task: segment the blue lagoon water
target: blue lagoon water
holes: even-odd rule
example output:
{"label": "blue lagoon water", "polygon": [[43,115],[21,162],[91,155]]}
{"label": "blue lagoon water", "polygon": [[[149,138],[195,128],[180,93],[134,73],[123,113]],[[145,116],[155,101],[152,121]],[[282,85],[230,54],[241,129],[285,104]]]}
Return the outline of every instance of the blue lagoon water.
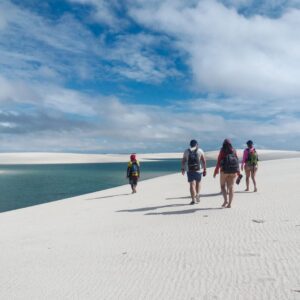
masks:
{"label": "blue lagoon water", "polygon": [[[97,191],[123,185],[128,183],[126,176],[127,163],[90,163],[87,164],[27,165],[0,165],[0,212],[7,211],[30,206]],[[180,160],[176,159],[168,159],[170,160],[141,162],[141,180],[148,179],[173,173],[180,172]],[[208,166],[214,165],[215,161],[208,161]]]}

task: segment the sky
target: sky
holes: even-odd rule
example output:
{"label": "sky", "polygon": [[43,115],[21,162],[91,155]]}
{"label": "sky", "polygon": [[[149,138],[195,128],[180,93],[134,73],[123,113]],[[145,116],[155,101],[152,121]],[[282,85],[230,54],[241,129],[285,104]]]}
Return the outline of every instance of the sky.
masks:
{"label": "sky", "polygon": [[204,150],[219,149],[224,138],[230,138],[235,148],[244,148],[246,140],[253,139],[256,148],[300,150],[300,0],[275,0],[271,1],[245,0],[122,0],[0,0],[0,152],[74,152],[85,153],[180,152],[187,148],[191,139],[196,139]]}

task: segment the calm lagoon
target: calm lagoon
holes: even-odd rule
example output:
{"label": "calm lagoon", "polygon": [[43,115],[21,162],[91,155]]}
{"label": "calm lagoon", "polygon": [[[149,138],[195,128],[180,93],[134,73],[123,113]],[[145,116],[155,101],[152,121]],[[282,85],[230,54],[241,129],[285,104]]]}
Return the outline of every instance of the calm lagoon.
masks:
{"label": "calm lagoon", "polygon": [[[90,163],[88,164],[23,165],[0,165],[0,212],[3,212],[71,197],[106,189],[126,184],[128,183],[126,176],[127,163]],[[141,180],[144,180],[156,177],[179,172],[181,167],[179,159],[169,159],[160,161],[149,161],[141,163]],[[208,166],[213,166],[216,161],[208,161]]]}

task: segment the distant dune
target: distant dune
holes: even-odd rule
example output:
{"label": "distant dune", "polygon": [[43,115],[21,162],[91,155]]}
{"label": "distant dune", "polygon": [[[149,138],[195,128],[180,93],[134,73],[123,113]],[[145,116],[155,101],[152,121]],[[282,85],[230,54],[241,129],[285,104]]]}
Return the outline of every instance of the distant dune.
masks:
{"label": "distant dune", "polygon": [[[63,153],[40,153],[0,153],[0,164],[50,164],[73,163],[98,163],[121,162],[126,162],[129,158],[129,154],[85,154]],[[289,151],[267,150],[258,150],[260,160],[265,160],[283,158],[300,157],[300,151]],[[182,157],[182,153],[157,153],[139,154],[138,152],[137,156],[140,161],[166,159],[179,159]],[[219,151],[210,151],[205,153],[208,160],[209,159],[216,159]],[[239,157],[242,158],[242,150],[238,150]]]}

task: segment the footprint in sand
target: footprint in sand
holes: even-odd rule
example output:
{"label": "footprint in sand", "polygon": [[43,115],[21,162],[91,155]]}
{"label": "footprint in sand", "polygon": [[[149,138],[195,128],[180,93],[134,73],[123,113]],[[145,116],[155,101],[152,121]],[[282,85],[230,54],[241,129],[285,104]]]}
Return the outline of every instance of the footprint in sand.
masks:
{"label": "footprint in sand", "polygon": [[264,223],[265,221],[266,220],[258,219],[252,219],[253,222],[258,223]]}

